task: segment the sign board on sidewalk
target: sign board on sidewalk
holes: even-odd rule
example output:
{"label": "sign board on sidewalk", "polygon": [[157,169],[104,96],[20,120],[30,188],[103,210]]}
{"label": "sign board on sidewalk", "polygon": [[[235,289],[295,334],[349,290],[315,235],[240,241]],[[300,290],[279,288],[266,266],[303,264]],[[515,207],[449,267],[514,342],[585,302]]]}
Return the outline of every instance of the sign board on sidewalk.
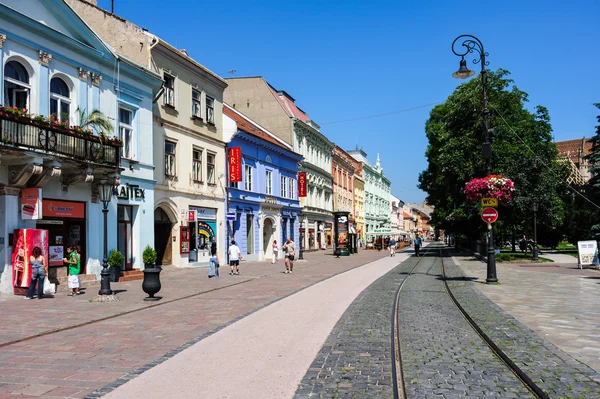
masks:
{"label": "sign board on sidewalk", "polygon": [[481,201],[481,205],[484,207],[497,207],[498,205],[498,199],[496,198],[482,198]]}
{"label": "sign board on sidewalk", "polygon": [[598,266],[600,263],[598,257],[598,253],[597,242],[594,240],[590,240],[586,241],[578,241],[578,262],[581,270],[585,266],[593,265]]}
{"label": "sign board on sidewalk", "polygon": [[496,209],[492,208],[484,208],[481,215],[483,221],[487,223],[493,223],[497,220],[498,216],[498,213]]}

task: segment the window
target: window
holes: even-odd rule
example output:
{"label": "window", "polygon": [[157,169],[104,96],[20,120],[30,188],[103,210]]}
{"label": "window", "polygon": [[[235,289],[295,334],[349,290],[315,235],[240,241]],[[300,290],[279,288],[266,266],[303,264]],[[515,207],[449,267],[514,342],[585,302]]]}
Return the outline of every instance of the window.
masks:
{"label": "window", "polygon": [[207,153],[207,182],[210,184],[215,184],[215,156],[217,156],[213,153]]}
{"label": "window", "polygon": [[296,180],[291,178],[288,179],[289,183],[289,192],[288,192],[290,200],[291,199],[295,199],[295,195],[294,190],[296,182]]}
{"label": "window", "polygon": [[123,144],[121,148],[121,157],[128,159],[134,159],[133,148],[133,112],[130,110],[122,108],[119,108],[119,138],[122,140]]}
{"label": "window", "polygon": [[164,105],[166,105],[175,108],[175,78],[165,72],[164,77],[164,89],[165,87],[164,96]]}
{"label": "window", "polygon": [[176,144],[172,142],[165,141],[165,174],[168,176],[176,176],[176,156],[175,152],[176,148]]}
{"label": "window", "polygon": [[22,109],[29,109],[29,96],[30,92],[29,75],[24,66],[18,62],[14,61],[11,61],[6,64],[4,72],[4,105],[15,107]]}
{"label": "window", "polygon": [[65,81],[57,77],[51,78],[50,89],[50,114],[62,122],[68,122],[70,118],[70,91]]}
{"label": "window", "polygon": [[272,194],[272,171],[270,170],[266,170],[266,194]]}
{"label": "window", "polygon": [[214,124],[214,100],[212,97],[206,96],[206,122],[209,123]]}
{"label": "window", "polygon": [[197,90],[193,89],[192,90],[192,117],[196,118],[201,119],[201,92]]}
{"label": "window", "polygon": [[288,181],[287,183],[288,178],[284,176],[281,176],[281,197],[286,198],[287,198],[288,193],[287,188]]}
{"label": "window", "polygon": [[196,149],[194,149],[193,152],[192,175],[194,181],[198,182],[202,182],[202,150]]}
{"label": "window", "polygon": [[245,165],[245,190],[248,191],[252,191],[252,169],[250,165]]}

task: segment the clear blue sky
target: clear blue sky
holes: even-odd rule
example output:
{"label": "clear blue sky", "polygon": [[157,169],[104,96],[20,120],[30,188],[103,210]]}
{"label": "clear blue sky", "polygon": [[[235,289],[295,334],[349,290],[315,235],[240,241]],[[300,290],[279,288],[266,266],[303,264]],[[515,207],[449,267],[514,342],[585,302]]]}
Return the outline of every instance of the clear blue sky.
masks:
{"label": "clear blue sky", "polygon": [[[403,110],[443,101],[461,81],[451,77],[460,60],[451,51],[451,43],[459,34],[468,33],[479,37],[489,55],[490,69],[504,68],[509,70],[518,87],[529,94],[529,108],[539,104],[549,108],[555,141],[593,136],[598,112],[591,104],[600,100],[600,1],[590,0],[559,1],[555,0],[451,1],[422,0],[418,1],[314,1],[290,2],[266,0],[262,1],[212,1],[180,0],[168,2],[153,0],[115,0],[115,13],[154,33],[178,48],[185,48],[192,57],[214,72],[224,77],[234,68],[236,77],[261,75],[276,88],[286,90],[321,128],[323,133],[342,148],[363,147],[373,164],[379,152],[386,176],[392,181],[392,193],[408,203],[423,201],[425,194],[416,188],[419,173],[428,166],[424,154],[427,144],[424,128],[431,106],[386,116],[344,123],[333,122]],[[110,0],[98,0],[99,6],[110,10]]]}

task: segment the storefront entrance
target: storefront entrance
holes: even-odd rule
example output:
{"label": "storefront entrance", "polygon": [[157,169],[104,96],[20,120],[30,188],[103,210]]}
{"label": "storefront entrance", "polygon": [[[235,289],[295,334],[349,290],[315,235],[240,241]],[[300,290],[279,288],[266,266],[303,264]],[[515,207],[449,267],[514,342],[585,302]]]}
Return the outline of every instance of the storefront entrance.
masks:
{"label": "storefront entrance", "polygon": [[265,218],[263,228],[263,250],[265,259],[271,258],[273,253],[272,250],[272,245],[274,238],[273,220],[269,218]]}
{"label": "storefront entrance", "polygon": [[118,217],[117,240],[117,248],[123,255],[125,259],[124,265],[125,270],[133,270],[133,238],[132,234],[133,208],[132,206],[126,206],[118,205]]}
{"label": "storefront entrance", "polygon": [[155,211],[154,219],[155,219],[154,229],[155,249],[157,253],[157,264],[162,265],[168,265],[172,264],[172,247],[171,236],[172,224],[168,216],[163,209],[159,207]]}
{"label": "storefront entrance", "polygon": [[81,267],[80,274],[86,274],[86,262],[87,258],[86,247],[86,234],[85,203],[44,199],[43,204],[42,215],[43,219],[37,220],[36,228],[48,230],[48,239],[49,253],[48,266],[64,266],[63,258],[67,257],[67,247],[79,246],[80,250]]}

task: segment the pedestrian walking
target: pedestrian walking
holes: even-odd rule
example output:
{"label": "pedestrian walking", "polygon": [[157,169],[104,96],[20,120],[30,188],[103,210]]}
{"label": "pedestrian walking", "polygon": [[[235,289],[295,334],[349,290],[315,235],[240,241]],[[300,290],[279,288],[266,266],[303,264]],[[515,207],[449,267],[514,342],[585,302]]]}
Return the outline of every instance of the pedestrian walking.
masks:
{"label": "pedestrian walking", "polygon": [[[232,240],[230,246],[228,250],[230,262],[230,275],[240,275],[239,268],[239,263],[242,258],[240,249],[239,248],[236,244],[235,240]],[[234,270],[234,266],[235,268],[235,273]]]}
{"label": "pedestrian walking", "polygon": [[68,259],[66,258],[63,259],[64,263],[68,264],[68,287],[72,290],[69,294],[69,296],[73,296],[80,295],[80,282],[79,278],[80,270],[80,257],[78,253],[78,246],[73,246],[68,248],[67,249]]}
{"label": "pedestrian walking", "polygon": [[417,234],[413,240],[413,242],[415,250],[415,254],[416,256],[420,256],[420,248],[422,244],[422,241],[420,235]]}
{"label": "pedestrian walking", "polygon": [[217,246],[216,242],[211,243],[210,253],[208,277],[208,278],[217,277],[219,277],[219,265],[220,267],[219,260],[217,250]]}
{"label": "pedestrian walking", "polygon": [[285,252],[285,265],[286,269],[285,273],[293,273],[293,262],[295,258],[296,248],[295,243],[290,239],[292,238],[288,237],[285,244],[284,243],[283,249]]}
{"label": "pedestrian walking", "polygon": [[391,257],[395,256],[395,252],[396,242],[393,238],[391,241],[390,239],[389,248],[390,255]]}
{"label": "pedestrian walking", "polygon": [[45,258],[42,254],[41,248],[36,246],[32,249],[32,254],[30,257],[30,263],[32,270],[32,274],[30,282],[27,293],[24,299],[33,299],[35,288],[37,282],[37,295],[38,299],[43,299],[43,292],[44,280],[48,273],[48,268],[47,263]]}
{"label": "pedestrian walking", "polygon": [[271,264],[278,263],[278,258],[279,248],[277,242],[277,240],[274,240],[272,246],[273,255]]}

